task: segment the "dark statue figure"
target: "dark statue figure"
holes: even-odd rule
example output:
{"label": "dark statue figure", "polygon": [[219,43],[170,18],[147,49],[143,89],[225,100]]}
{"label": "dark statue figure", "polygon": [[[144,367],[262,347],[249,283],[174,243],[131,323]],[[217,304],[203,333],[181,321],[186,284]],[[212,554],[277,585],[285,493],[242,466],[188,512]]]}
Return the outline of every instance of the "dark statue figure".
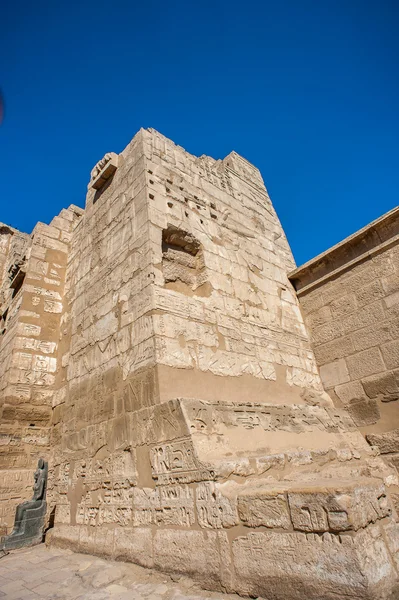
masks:
{"label": "dark statue figure", "polygon": [[17,506],[13,531],[9,535],[2,538],[0,545],[0,549],[5,550],[9,550],[29,546],[40,543],[43,538],[43,533],[46,510],[46,492],[48,468],[47,462],[39,458],[37,469],[34,474],[33,494],[32,499],[21,503]]}

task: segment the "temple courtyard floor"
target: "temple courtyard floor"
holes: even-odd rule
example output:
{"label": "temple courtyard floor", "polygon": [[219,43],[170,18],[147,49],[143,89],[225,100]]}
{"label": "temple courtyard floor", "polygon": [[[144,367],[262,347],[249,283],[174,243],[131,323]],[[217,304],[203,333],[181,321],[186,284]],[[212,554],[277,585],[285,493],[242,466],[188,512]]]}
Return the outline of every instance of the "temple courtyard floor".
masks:
{"label": "temple courtyard floor", "polygon": [[35,600],[46,599],[69,600],[202,600],[210,599],[239,600],[238,596],[205,591],[200,588],[191,580],[185,577],[173,577],[132,564],[105,560],[90,555],[74,553],[70,551],[47,547],[43,544],[35,547],[11,552],[0,559],[0,600]]}

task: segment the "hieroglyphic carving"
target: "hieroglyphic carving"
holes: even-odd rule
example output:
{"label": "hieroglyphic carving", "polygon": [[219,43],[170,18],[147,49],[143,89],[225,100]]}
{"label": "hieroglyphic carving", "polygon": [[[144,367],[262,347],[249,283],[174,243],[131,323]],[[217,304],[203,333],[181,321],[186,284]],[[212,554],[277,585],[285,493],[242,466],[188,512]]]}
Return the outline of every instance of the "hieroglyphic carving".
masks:
{"label": "hieroglyphic carving", "polygon": [[133,488],[129,481],[114,482],[106,480],[89,483],[86,486],[87,491],[78,504],[76,514],[76,520],[78,524],[96,525],[100,525],[108,523],[115,523],[124,526],[131,524],[132,514],[132,506]]}
{"label": "hieroglyphic carving", "polygon": [[135,489],[133,493],[133,524],[136,526],[151,525],[175,525],[188,527],[195,522],[194,499],[194,494],[192,489],[187,485],[178,485],[167,485],[154,489],[145,488],[143,489]]}
{"label": "hieroglyphic carving", "polygon": [[[70,476],[72,484],[75,485],[79,479],[84,479],[85,483],[101,483],[105,481],[112,482],[115,484],[126,482],[130,485],[134,485],[137,477],[134,461],[134,457],[130,449],[130,447],[125,450],[117,451],[111,454],[102,460],[94,458],[85,458],[76,461],[74,469]],[[65,482],[65,475],[63,475],[64,479]]]}
{"label": "hieroglyphic carving", "polygon": [[150,449],[150,456],[153,478],[157,480],[159,484],[165,484],[175,481],[182,483],[186,483],[213,479],[214,473],[205,468],[201,469],[201,466],[195,456],[194,449],[191,440],[186,439],[168,444],[159,444]]}
{"label": "hieroglyphic carving", "polygon": [[[135,559],[133,536],[149,540],[151,560],[158,567],[178,571],[186,570],[220,588],[287,600],[298,593],[304,597],[358,597],[351,587],[358,558],[356,545],[361,529],[372,529],[375,518],[389,519],[383,489],[372,494],[350,491],[342,484],[344,477],[355,480],[379,467],[351,432],[354,423],[340,411],[320,409],[321,395],[302,394],[300,389],[317,389],[317,371],[295,297],[285,276],[293,258],[257,171],[234,153],[224,161],[192,157],[158,134],[141,131],[136,141],[120,155],[120,171],[111,180],[119,157],[107,154],[92,171],[89,187],[104,193],[96,206],[92,205],[100,195],[90,188],[87,216],[76,225],[73,215],[65,215],[35,237],[33,271],[24,286],[24,304],[11,310],[36,326],[17,324],[18,339],[8,360],[13,370],[5,385],[10,402],[4,409],[13,421],[24,400],[30,400],[24,415],[29,419],[39,402],[53,412],[51,435],[58,471],[56,524],[61,523],[71,546],[93,552],[102,551],[100,540],[109,539],[111,556],[124,535],[128,559]],[[19,465],[21,444],[45,444],[46,435],[27,425],[4,441],[9,466]],[[59,256],[69,251],[65,293],[61,282]],[[364,581],[374,575],[366,564],[359,589],[366,594]],[[178,399],[187,396],[210,398],[214,403]],[[343,570],[347,580],[337,593],[335,587]],[[259,536],[236,537],[255,527]],[[349,531],[349,542],[339,539],[340,530]],[[290,506],[297,530],[293,535]],[[54,394],[44,386],[54,382]],[[348,559],[348,543],[354,546]]]}
{"label": "hieroglyphic carving", "polygon": [[391,515],[391,510],[383,484],[364,484],[360,481],[354,485],[344,485],[338,490],[331,489],[323,490],[321,486],[318,490],[289,492],[288,497],[292,521],[294,529],[310,532],[322,532],[326,531],[339,532],[366,527],[369,523],[373,523],[379,519]]}
{"label": "hieroglyphic carving", "polygon": [[199,483],[196,489],[196,504],[198,520],[201,527],[206,528],[228,528],[238,524],[239,521],[235,501],[228,498],[222,494],[214,482]]}
{"label": "hieroglyphic carving", "polygon": [[355,429],[353,421],[346,411],[315,406],[294,405],[258,404],[212,404],[199,401],[185,400],[185,410],[192,430],[204,431],[208,433],[212,432],[219,423],[231,427],[236,427],[240,426],[250,430],[259,427],[267,431],[291,431],[296,433],[318,431],[350,431]]}

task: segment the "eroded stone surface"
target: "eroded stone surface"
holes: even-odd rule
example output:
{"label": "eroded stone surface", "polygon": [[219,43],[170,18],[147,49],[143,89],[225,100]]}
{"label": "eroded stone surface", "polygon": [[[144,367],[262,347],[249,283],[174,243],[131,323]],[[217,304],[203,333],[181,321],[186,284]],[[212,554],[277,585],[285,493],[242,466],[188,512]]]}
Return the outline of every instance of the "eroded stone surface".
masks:
{"label": "eroded stone surface", "polygon": [[[47,540],[54,546],[158,568],[175,576],[188,575],[207,588],[280,600],[294,598],[380,600],[388,596],[396,578],[396,514],[389,495],[399,485],[394,453],[388,465],[364,438],[357,427],[378,422],[382,400],[394,399],[396,347],[381,323],[386,312],[395,310],[393,279],[363,288],[332,299],[328,307],[315,298],[310,320],[316,351],[315,358],[296,295],[286,275],[295,266],[289,246],[258,170],[234,151],[222,160],[192,156],[154,130],[141,130],[120,155],[107,154],[92,170],[84,212],[70,206],[48,225],[38,224],[30,237],[5,227],[0,229],[2,338],[0,343],[1,453],[6,469],[2,491],[8,511],[23,493],[26,480],[38,451],[49,460],[48,523],[53,526]],[[85,575],[93,588],[124,596],[119,570]],[[377,380],[386,364],[393,371],[389,380]],[[388,279],[395,273],[389,261],[382,270]],[[317,362],[324,382],[339,407],[322,387]],[[9,528],[10,514],[4,511],[1,523]],[[375,348],[372,327],[382,346]],[[392,543],[385,537],[392,530]]]}
{"label": "eroded stone surface", "polygon": [[193,581],[187,577],[177,576],[170,577],[154,570],[145,569],[135,565],[104,560],[94,556],[73,553],[67,550],[49,549],[42,545],[30,550],[20,550],[0,559],[0,596],[12,600],[32,600],[36,599],[55,600],[73,600],[77,598],[88,600],[203,600],[212,598],[230,600],[238,600],[239,596],[204,591]]}

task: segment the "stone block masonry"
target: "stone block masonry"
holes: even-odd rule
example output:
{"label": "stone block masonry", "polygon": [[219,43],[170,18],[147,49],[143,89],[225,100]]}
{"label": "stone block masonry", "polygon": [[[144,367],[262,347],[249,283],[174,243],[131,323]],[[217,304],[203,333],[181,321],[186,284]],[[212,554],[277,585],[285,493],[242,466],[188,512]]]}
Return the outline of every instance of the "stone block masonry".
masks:
{"label": "stone block masonry", "polygon": [[[193,156],[151,128],[139,132],[121,154],[108,153],[92,169],[84,212],[70,206],[48,226],[40,224],[30,237],[7,229],[7,258],[13,241],[24,261],[33,260],[32,277],[18,275],[22,267],[13,258],[3,275],[5,325],[0,352],[4,352],[5,424],[16,430],[26,421],[47,436],[40,453],[49,461],[48,512],[52,544],[193,577],[210,589],[280,600],[351,598],[374,600],[387,599],[397,579],[398,531],[394,492],[398,483],[396,468],[382,459],[377,446],[392,448],[384,439],[369,445],[357,428],[356,402],[338,409],[324,389],[320,375],[332,385],[357,385],[367,377],[371,390],[380,365],[364,338],[357,350],[365,355],[351,364],[343,357],[318,365],[296,295],[286,275],[295,267],[291,251],[258,170],[234,151],[222,160]],[[381,320],[372,304],[387,310],[376,286],[347,302],[362,302],[362,311],[348,313],[345,302],[326,307],[320,302],[313,322],[325,344],[334,343],[337,324],[332,315],[360,330]],[[13,446],[25,462],[35,454],[18,438]],[[25,384],[23,397],[13,395],[14,386]],[[356,348],[348,332],[345,348]],[[388,346],[389,360],[394,361],[395,351]],[[376,410],[371,397],[366,410]],[[8,471],[22,469],[17,462]],[[383,348],[379,359],[386,365]],[[4,502],[11,506],[11,493]]]}
{"label": "stone block masonry", "polygon": [[[359,426],[373,425],[379,418],[379,413],[388,414],[392,409],[386,404],[399,399],[399,243],[399,207],[290,274],[290,278],[297,290],[305,320],[311,336],[316,358],[324,385],[342,405],[358,404],[353,410]],[[363,405],[372,404],[375,408],[374,413],[367,411],[363,415]]]}
{"label": "stone block masonry", "polygon": [[31,482],[37,461],[44,454],[49,456],[50,446],[53,396],[59,384],[57,361],[61,361],[59,341],[63,307],[67,255],[73,227],[83,211],[72,205],[68,210],[64,210],[48,225],[39,222],[30,236],[18,232],[5,226],[0,226],[1,269],[0,310],[1,319],[0,334],[0,470],[0,521],[4,535],[10,533],[14,520],[15,508],[23,500],[30,496]]}
{"label": "stone block masonry", "polygon": [[334,400],[335,405],[344,407],[366,436],[369,443],[379,448],[389,464],[398,466],[397,430],[399,424],[399,208],[395,208],[347,239],[288,275],[297,291],[301,307],[310,336],[324,387]]}

